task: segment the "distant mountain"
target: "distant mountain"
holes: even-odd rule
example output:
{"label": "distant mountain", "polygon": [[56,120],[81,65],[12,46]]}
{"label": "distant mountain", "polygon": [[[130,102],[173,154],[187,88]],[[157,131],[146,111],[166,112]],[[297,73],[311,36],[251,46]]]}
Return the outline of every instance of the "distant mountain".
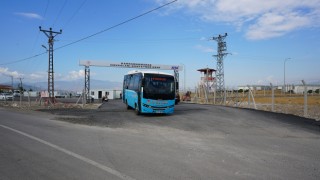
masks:
{"label": "distant mountain", "polygon": [[[73,81],[56,81],[54,82],[54,86],[55,90],[70,91],[82,91],[84,88],[84,80],[75,80]],[[120,82],[116,82],[105,80],[92,80],[94,79],[90,80],[90,89],[122,89],[122,83]],[[27,90],[28,90],[32,89],[33,91],[46,90],[47,90],[48,84],[47,82],[38,82],[32,83],[24,82],[23,84],[23,88]],[[13,85],[15,89],[18,87],[19,83],[14,83],[14,85]],[[2,83],[3,85],[7,85],[11,86],[11,83],[6,82],[8,83]]]}

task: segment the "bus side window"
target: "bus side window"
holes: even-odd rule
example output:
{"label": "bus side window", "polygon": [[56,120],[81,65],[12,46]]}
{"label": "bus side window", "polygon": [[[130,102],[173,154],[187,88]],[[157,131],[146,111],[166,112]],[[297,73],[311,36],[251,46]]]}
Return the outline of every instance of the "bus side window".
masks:
{"label": "bus side window", "polygon": [[126,76],[125,83],[125,89],[128,89],[128,86],[130,81],[129,80],[129,76]]}
{"label": "bus side window", "polygon": [[128,89],[132,90],[134,86],[134,76],[132,75],[131,74],[129,78]]}
{"label": "bus side window", "polygon": [[133,90],[138,91],[139,87],[139,79],[140,79],[138,74],[135,75],[133,80],[134,80]]}

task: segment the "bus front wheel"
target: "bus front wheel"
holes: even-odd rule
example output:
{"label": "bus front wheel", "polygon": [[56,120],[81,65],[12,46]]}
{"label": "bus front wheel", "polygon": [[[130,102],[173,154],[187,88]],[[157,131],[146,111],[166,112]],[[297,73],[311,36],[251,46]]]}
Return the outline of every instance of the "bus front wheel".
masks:
{"label": "bus front wheel", "polygon": [[135,111],[137,115],[140,115],[141,114],[139,108],[139,106],[137,105],[135,105]]}
{"label": "bus front wheel", "polygon": [[127,110],[131,109],[131,108],[128,104],[126,100],[126,106]]}

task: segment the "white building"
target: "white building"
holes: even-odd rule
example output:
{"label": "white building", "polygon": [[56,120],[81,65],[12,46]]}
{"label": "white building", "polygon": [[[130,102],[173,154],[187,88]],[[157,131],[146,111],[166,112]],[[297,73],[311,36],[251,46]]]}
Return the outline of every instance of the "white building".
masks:
{"label": "white building", "polygon": [[[304,93],[304,86],[302,85],[294,85],[293,92],[297,94],[301,94]],[[320,85],[306,85],[307,87],[307,91],[312,90],[313,92],[317,90],[318,89],[320,89]]]}
{"label": "white building", "polygon": [[24,93],[23,91],[23,96],[25,97],[29,97],[27,96],[32,97],[40,97],[41,92],[35,91],[25,91]]}
{"label": "white building", "polygon": [[[249,89],[249,88],[254,91],[255,90],[271,90],[271,88],[270,86],[260,85],[250,85],[248,86],[238,86],[238,90],[242,89],[243,90],[245,91]],[[286,92],[293,91],[293,93],[298,94],[303,94],[304,92],[304,86],[302,85],[286,85]],[[312,90],[314,92],[318,89],[320,89],[320,85],[307,85],[307,91]],[[278,90],[282,90],[283,88],[283,86],[274,86],[274,88]]]}
{"label": "white building", "polygon": [[248,87],[249,86],[238,86],[238,90],[242,89],[242,90],[246,91],[244,90],[249,90],[249,88],[250,87],[250,89],[253,90],[271,90],[271,87],[270,86],[262,85],[248,85],[250,86]]}
{"label": "white building", "polygon": [[94,98],[95,99],[101,99],[105,96],[106,97],[108,97],[108,99],[119,99],[121,98],[122,90],[118,90],[102,89],[91,89],[90,92],[90,96]]}

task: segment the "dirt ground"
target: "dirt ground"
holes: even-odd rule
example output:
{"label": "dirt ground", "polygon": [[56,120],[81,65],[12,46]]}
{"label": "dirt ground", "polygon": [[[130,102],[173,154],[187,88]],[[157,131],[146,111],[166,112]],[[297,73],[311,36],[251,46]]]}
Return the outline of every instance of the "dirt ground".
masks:
{"label": "dirt ground", "polygon": [[[298,116],[310,118],[317,120],[320,120],[320,94],[308,94],[307,99],[307,115],[305,115],[304,110],[304,96],[300,94],[291,94],[289,93],[285,94],[280,91],[275,91],[274,106],[274,111],[280,113],[297,115]],[[254,91],[253,94],[255,103],[258,110],[268,111],[272,111],[272,106],[271,91]],[[253,104],[252,97],[251,98],[250,107],[248,103],[248,93],[227,93],[227,101],[226,106],[233,106],[245,108],[249,108],[254,108]],[[193,92],[191,95],[191,101],[188,102],[204,104],[212,104],[214,103],[213,99],[213,95],[209,95],[208,103],[205,99],[203,93],[201,98],[198,97],[197,98]],[[217,99],[215,104],[221,104],[221,100]],[[183,97],[183,94],[180,95]]]}

